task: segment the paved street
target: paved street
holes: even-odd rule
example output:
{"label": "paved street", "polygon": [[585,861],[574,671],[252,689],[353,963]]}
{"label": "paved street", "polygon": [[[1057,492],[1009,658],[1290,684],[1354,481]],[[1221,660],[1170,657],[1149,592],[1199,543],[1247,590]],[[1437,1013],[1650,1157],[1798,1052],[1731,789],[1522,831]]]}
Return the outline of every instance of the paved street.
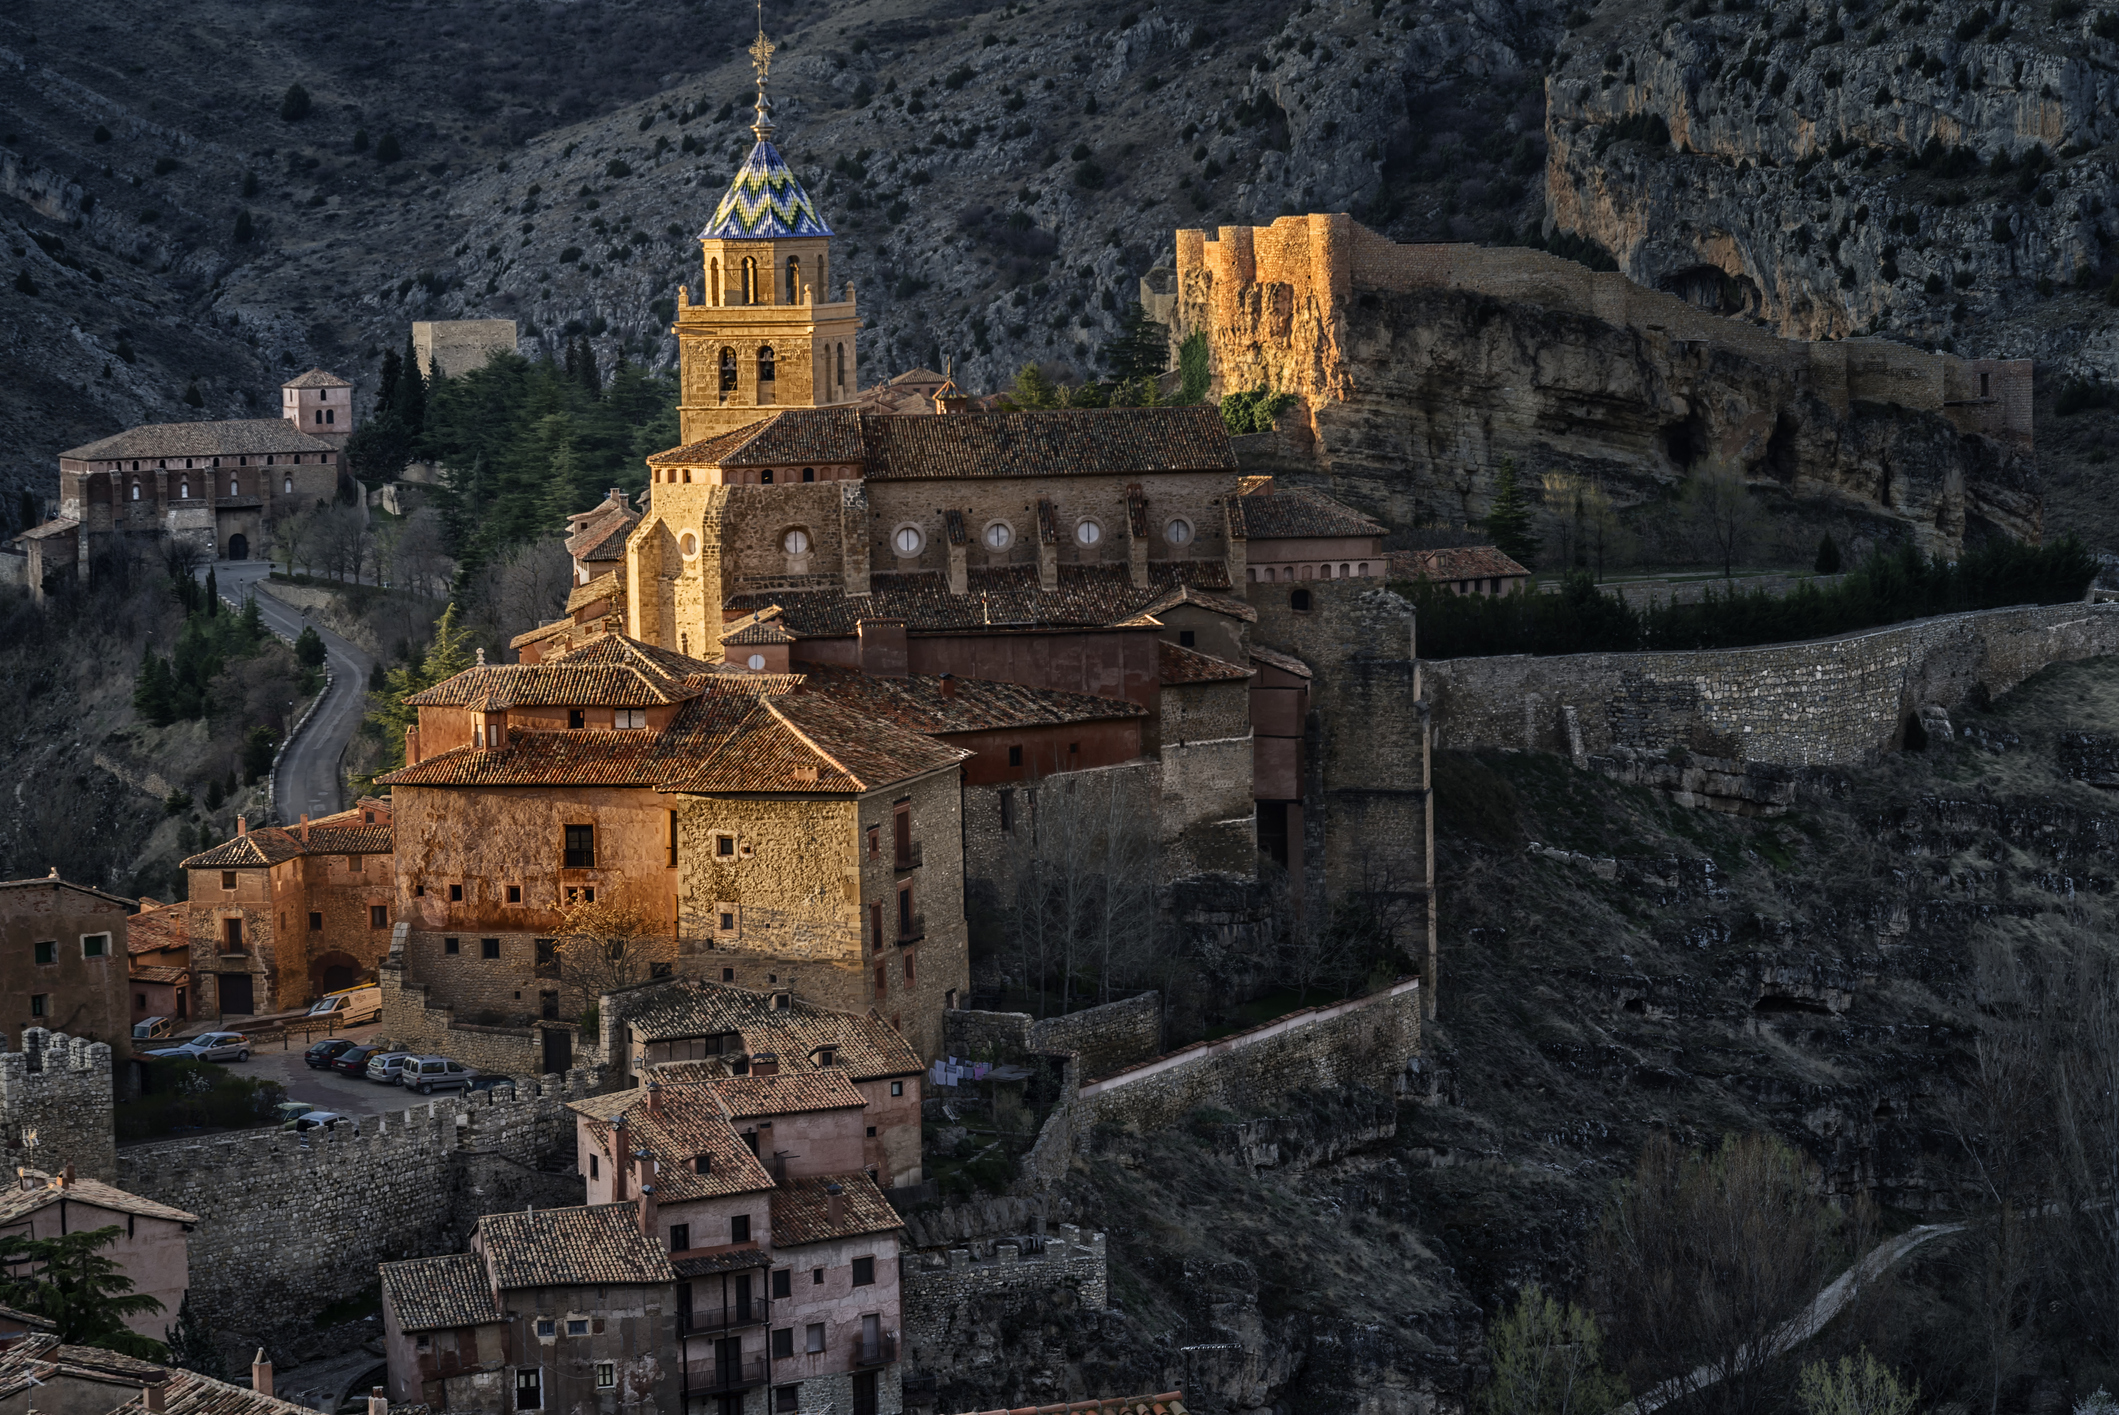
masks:
{"label": "paved street", "polygon": [[[229,1063],[237,1073],[281,1082],[289,1098],[341,1113],[368,1114],[403,1110],[425,1101],[400,1087],[383,1085],[333,1071],[309,1069],[302,1056],[311,1042],[298,1038],[291,1039],[284,1053],[276,1041],[268,1042],[265,1050],[255,1052],[248,1063]],[[333,1034],[361,1041],[378,1035],[380,1024],[370,1024]]]}
{"label": "paved street", "polygon": [[[303,814],[322,816],[344,808],[339,761],[364,712],[368,678],[375,661],[366,651],[318,624],[316,629],[326,646],[333,681],[325,697],[304,725],[283,760],[274,807],[279,823],[292,824]],[[273,568],[270,561],[212,561],[220,596],[239,608],[256,583],[265,579]],[[267,626],[291,640],[297,638],[308,621],[301,612],[260,591],[255,596]]]}

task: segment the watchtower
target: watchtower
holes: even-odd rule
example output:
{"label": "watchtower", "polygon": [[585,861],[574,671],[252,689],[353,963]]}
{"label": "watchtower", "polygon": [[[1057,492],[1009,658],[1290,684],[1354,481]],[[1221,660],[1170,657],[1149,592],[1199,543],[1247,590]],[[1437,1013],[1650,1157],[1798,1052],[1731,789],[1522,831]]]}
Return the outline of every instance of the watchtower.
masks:
{"label": "watchtower", "polygon": [[851,400],[857,387],[855,335],[860,325],[850,282],[837,302],[829,297],[831,231],[774,145],[766,79],[774,46],[761,31],[750,50],[757,76],[754,145],[699,237],[702,249],[704,303],[691,304],[688,287],[679,287],[677,322],[682,378],[679,412],[686,445],[754,422],[778,408],[826,406]]}

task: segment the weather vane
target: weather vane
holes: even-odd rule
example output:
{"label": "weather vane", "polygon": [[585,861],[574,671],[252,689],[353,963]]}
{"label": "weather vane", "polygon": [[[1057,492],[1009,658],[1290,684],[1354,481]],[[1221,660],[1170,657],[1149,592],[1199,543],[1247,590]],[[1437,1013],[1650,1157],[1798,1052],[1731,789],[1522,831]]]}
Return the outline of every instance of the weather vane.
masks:
{"label": "weather vane", "polygon": [[752,58],[755,73],[761,89],[768,75],[770,59],[777,47],[765,35],[762,24],[762,0],[758,2],[758,30],[756,39],[748,51]]}

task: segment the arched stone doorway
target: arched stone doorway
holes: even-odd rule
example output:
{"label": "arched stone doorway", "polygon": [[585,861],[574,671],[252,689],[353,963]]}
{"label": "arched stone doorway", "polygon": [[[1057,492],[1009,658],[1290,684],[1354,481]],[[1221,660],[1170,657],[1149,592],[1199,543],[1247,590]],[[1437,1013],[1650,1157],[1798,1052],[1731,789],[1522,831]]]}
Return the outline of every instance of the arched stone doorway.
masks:
{"label": "arched stone doorway", "polygon": [[228,558],[234,561],[241,561],[249,559],[247,537],[241,533],[236,533],[230,537],[227,543]]}
{"label": "arched stone doorway", "polygon": [[361,981],[362,969],[357,959],[341,951],[330,951],[311,960],[309,971],[312,997],[319,997],[328,993],[351,987]]}

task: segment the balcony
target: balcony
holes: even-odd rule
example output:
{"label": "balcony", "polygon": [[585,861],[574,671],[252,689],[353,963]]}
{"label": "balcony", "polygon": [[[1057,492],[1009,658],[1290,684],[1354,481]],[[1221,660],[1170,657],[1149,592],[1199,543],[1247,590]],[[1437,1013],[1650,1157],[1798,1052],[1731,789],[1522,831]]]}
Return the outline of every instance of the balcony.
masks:
{"label": "balcony", "polygon": [[880,1335],[873,1340],[864,1339],[857,1341],[852,1359],[856,1368],[876,1367],[894,1363],[897,1359],[897,1336],[890,1334]]}
{"label": "balcony", "polygon": [[727,1361],[712,1360],[686,1361],[683,1365],[684,1394],[731,1392],[765,1384],[768,1378],[766,1358],[760,1356]]}
{"label": "balcony", "polygon": [[688,1312],[679,1314],[679,1330],[681,1335],[721,1332],[744,1327],[763,1324],[766,1319],[765,1304],[761,1301],[745,1304],[734,1304],[724,1307],[695,1307]]}
{"label": "balcony", "polygon": [[896,943],[901,947],[920,941],[925,935],[924,914],[914,914],[910,916],[899,915]]}
{"label": "balcony", "polygon": [[923,862],[923,842],[901,843],[894,854],[894,871],[902,873],[920,869]]}

